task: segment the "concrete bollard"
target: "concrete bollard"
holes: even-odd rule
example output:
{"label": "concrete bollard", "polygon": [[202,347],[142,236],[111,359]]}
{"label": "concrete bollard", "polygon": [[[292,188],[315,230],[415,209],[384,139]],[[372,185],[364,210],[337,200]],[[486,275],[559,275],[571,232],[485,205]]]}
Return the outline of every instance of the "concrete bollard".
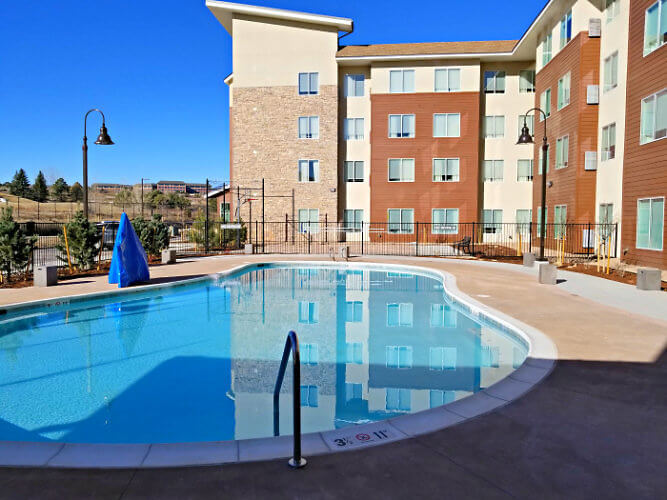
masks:
{"label": "concrete bollard", "polygon": [[523,254],[523,266],[528,267],[533,267],[535,262],[535,254],[530,252],[528,253]]}
{"label": "concrete bollard", "polygon": [[641,290],[654,291],[659,291],[661,288],[661,270],[654,268],[639,268],[637,271],[637,281],[636,285],[637,289]]}
{"label": "concrete bollard", "polygon": [[253,244],[245,244],[244,251],[245,254],[253,254]]}
{"label": "concrete bollard", "polygon": [[540,284],[557,285],[557,270],[556,266],[547,262],[538,262],[538,280]]}
{"label": "concrete bollard", "polygon": [[58,280],[57,271],[57,266],[40,266],[35,269],[33,275],[33,286],[38,287],[45,287],[57,285]]}
{"label": "concrete bollard", "polygon": [[166,249],[161,252],[161,260],[162,264],[172,264],[176,262],[176,250],[172,249]]}

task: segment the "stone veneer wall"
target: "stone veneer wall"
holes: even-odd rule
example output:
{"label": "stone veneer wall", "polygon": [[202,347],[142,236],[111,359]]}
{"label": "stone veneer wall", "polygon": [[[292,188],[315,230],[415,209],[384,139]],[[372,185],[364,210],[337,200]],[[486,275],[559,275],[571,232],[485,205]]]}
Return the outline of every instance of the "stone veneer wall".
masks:
{"label": "stone veneer wall", "polygon": [[[292,218],[292,189],[294,189],[294,217],[298,219],[298,210],[302,208],[319,209],[321,219],[327,214],[330,221],[336,220],[338,208],[337,156],[338,150],[338,90],[336,85],[321,85],[318,95],[299,95],[297,86],[259,87],[233,88],[234,101],[231,110],[231,130],[230,145],[232,162],[230,172],[235,199],[237,186],[261,188],[261,182],[264,177],[266,190],[265,209],[266,221],[285,221],[285,214]],[[298,183],[298,159],[310,159],[319,160],[320,178],[318,183]],[[319,116],[319,139],[298,139],[298,120],[299,116]],[[261,217],[261,200],[253,202],[253,220]],[[244,204],[241,211],[242,218],[248,221],[248,204]],[[278,195],[287,196],[283,198],[271,198]]]}

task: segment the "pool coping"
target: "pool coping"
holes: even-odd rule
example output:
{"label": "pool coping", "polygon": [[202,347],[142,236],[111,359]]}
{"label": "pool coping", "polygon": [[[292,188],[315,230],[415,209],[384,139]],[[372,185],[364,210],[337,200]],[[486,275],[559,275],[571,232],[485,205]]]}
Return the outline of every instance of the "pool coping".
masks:
{"label": "pool coping", "polygon": [[[445,405],[380,421],[338,429],[304,434],[302,438],[302,452],[305,457],[365,448],[405,439],[448,428],[502,407],[526,394],[551,373],[557,361],[557,348],[548,336],[539,330],[481,303],[459,290],[454,276],[446,271],[418,265],[362,262],[356,263],[344,262],[297,260],[288,260],[250,262],[211,274],[174,282],[148,285],[11,304],[0,307],[6,311],[30,307],[67,305],[72,301],[179,286],[211,279],[219,279],[257,266],[299,266],[400,271],[431,276],[441,280],[444,293],[474,316],[481,317],[527,344],[528,354],[522,365],[504,378],[479,392]],[[130,444],[0,441],[0,467],[105,468],[155,468],[214,465],[249,462],[291,457],[292,451],[292,435],[273,437],[209,442]]]}

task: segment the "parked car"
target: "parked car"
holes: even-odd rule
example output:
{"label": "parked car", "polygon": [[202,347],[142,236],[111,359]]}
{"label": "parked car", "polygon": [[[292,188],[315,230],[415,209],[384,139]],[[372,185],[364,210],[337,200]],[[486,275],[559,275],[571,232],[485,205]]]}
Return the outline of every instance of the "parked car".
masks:
{"label": "parked car", "polygon": [[114,244],[116,235],[119,225],[119,221],[103,221],[96,224],[101,234],[103,228],[104,228],[103,247],[105,249],[113,249]]}

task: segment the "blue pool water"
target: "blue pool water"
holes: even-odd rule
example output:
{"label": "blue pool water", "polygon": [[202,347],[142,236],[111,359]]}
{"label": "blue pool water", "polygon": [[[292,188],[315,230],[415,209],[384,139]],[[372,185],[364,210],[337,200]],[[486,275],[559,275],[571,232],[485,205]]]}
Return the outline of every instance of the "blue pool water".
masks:
{"label": "blue pool water", "polygon": [[[302,416],[304,432],[319,431],[388,418],[445,404],[480,390],[505,377],[523,362],[527,349],[523,343],[489,323],[481,321],[444,297],[442,282],[430,276],[380,271],[264,266],[226,277],[154,290],[8,312],[0,317],[0,440],[112,443],[182,442],[240,439],[273,435],[272,393],[287,332],[294,328],[300,339],[302,367]],[[281,434],[291,434],[291,378],[288,372],[281,396]]]}

